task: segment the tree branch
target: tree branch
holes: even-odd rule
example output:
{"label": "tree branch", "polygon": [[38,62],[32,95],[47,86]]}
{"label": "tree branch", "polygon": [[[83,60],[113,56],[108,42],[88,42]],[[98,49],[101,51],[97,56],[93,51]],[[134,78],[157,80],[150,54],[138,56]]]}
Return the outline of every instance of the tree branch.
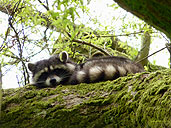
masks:
{"label": "tree branch", "polygon": [[[41,0],[38,0],[41,5],[48,11],[49,11],[49,7],[44,4]],[[48,1],[47,4],[48,6]]]}
{"label": "tree branch", "polygon": [[[91,43],[84,41],[76,39],[71,39],[72,42],[75,42],[87,45],[92,47],[100,51],[106,55],[109,56],[111,56],[109,53],[101,48],[100,48],[97,46]],[[70,33],[69,33],[65,31],[70,38],[71,38],[71,37]]]}
{"label": "tree branch", "polygon": [[106,55],[111,56],[109,53],[101,48],[100,48],[95,45],[94,44],[83,41],[81,40],[73,39],[70,41],[75,42],[87,45],[92,47],[100,51]]}
{"label": "tree branch", "polygon": [[20,1],[16,3],[13,9],[14,10],[15,10],[12,14],[14,15],[10,16],[8,20],[9,22],[10,27],[12,28],[15,34],[17,42],[18,42],[17,45],[18,45],[19,59],[22,64],[23,72],[24,80],[26,86],[27,82],[29,83],[29,74],[26,66],[22,58],[23,58],[23,50],[25,39],[24,33],[23,32],[24,39],[23,37],[23,42],[20,41],[19,35],[15,28],[14,27],[12,21],[13,23],[15,13],[18,11],[19,3],[20,5],[21,0]]}

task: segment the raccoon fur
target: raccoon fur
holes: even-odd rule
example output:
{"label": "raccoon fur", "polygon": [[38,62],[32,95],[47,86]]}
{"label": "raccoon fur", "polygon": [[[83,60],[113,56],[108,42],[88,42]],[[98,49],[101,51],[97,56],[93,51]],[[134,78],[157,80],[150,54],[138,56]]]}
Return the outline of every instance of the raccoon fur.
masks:
{"label": "raccoon fur", "polygon": [[29,63],[28,66],[29,70],[32,72],[33,76],[33,84],[40,88],[45,87],[52,87],[56,86],[60,84],[71,84],[73,85],[81,83],[91,83],[101,81],[109,80],[113,80],[117,78],[122,76],[126,76],[127,74],[134,73],[143,72],[144,70],[142,66],[133,62],[127,58],[114,56],[110,57],[105,57],[93,58],[82,64],[77,64],[71,61],[68,56],[68,53],[64,51],[59,54],[60,55],[55,55],[53,56],[48,59],[41,60],[35,63]]}

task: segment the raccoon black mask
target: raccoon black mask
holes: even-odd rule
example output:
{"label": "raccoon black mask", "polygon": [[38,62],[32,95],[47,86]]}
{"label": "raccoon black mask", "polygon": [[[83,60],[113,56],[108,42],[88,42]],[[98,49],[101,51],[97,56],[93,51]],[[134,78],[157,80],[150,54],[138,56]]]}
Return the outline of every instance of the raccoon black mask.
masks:
{"label": "raccoon black mask", "polygon": [[67,52],[62,52],[58,55],[55,55],[51,57],[48,59],[41,60],[35,63],[29,63],[28,66],[29,70],[31,71],[33,76],[32,78],[33,84],[40,88],[43,87],[51,87],[55,86],[59,84],[64,84],[68,83],[68,82],[76,67],[76,64],[69,60]]}
{"label": "raccoon black mask", "polygon": [[56,86],[60,84],[70,84],[89,83],[108,80],[112,80],[118,78],[118,77],[127,75],[128,73],[132,73],[143,72],[144,70],[142,66],[133,62],[127,58],[121,57],[111,56],[113,57],[107,57],[93,58],[82,64],[76,64],[69,59],[67,52],[62,52],[58,55],[56,55],[44,60],[39,61],[34,64],[30,63],[28,65],[29,70],[32,72],[33,76],[33,84],[37,86],[38,87],[51,87]]}

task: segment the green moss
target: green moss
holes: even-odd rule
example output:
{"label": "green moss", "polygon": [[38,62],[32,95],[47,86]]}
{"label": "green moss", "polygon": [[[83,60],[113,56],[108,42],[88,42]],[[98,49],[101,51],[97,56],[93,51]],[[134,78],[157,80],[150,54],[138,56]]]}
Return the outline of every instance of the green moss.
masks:
{"label": "green moss", "polygon": [[130,75],[126,77],[122,77],[116,80],[90,84],[83,84],[71,86],[72,85],[63,86],[61,85],[55,88],[51,88],[37,89],[33,87],[26,87],[15,90],[4,90],[3,101],[2,113],[1,128],[9,128],[13,127],[22,128],[35,128],[40,127],[44,128],[48,127],[53,128],[59,127],[60,128],[68,127],[72,128],[79,127],[124,127],[126,126],[131,128],[136,127],[171,127],[171,107],[170,109],[171,103],[171,80],[170,76],[171,74],[171,70],[164,70],[163,71],[159,71],[150,74],[146,73],[141,73],[134,75]]}

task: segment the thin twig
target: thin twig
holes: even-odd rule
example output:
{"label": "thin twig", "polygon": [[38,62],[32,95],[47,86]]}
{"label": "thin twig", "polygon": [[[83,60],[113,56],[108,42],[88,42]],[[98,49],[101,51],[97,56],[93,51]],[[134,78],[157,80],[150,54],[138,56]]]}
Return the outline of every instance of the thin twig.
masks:
{"label": "thin twig", "polygon": [[144,33],[144,31],[138,31],[140,32],[135,32],[126,34],[114,35],[96,35],[96,37],[112,37],[125,36],[129,36],[135,34]]}
{"label": "thin twig", "polygon": [[48,0],[46,0],[47,7],[49,8],[49,4]]}
{"label": "thin twig", "polygon": [[17,82],[20,88],[20,82],[18,76],[16,75]]}
{"label": "thin twig", "polygon": [[162,36],[168,43],[169,45],[170,41],[161,33],[160,33]]}
{"label": "thin twig", "polygon": [[[44,4],[41,0],[38,0],[40,4],[42,4],[43,7],[48,11],[49,11],[49,7]],[[47,2],[47,4],[48,4],[48,3]]]}
{"label": "thin twig", "polygon": [[165,49],[166,47],[166,46],[157,51],[147,56],[136,62],[137,63],[138,63],[146,59],[159,52]]}
{"label": "thin twig", "polygon": [[160,33],[163,37],[168,43],[166,43],[166,47],[170,54],[170,65],[169,65],[171,69],[171,44],[169,40],[161,33]]}

